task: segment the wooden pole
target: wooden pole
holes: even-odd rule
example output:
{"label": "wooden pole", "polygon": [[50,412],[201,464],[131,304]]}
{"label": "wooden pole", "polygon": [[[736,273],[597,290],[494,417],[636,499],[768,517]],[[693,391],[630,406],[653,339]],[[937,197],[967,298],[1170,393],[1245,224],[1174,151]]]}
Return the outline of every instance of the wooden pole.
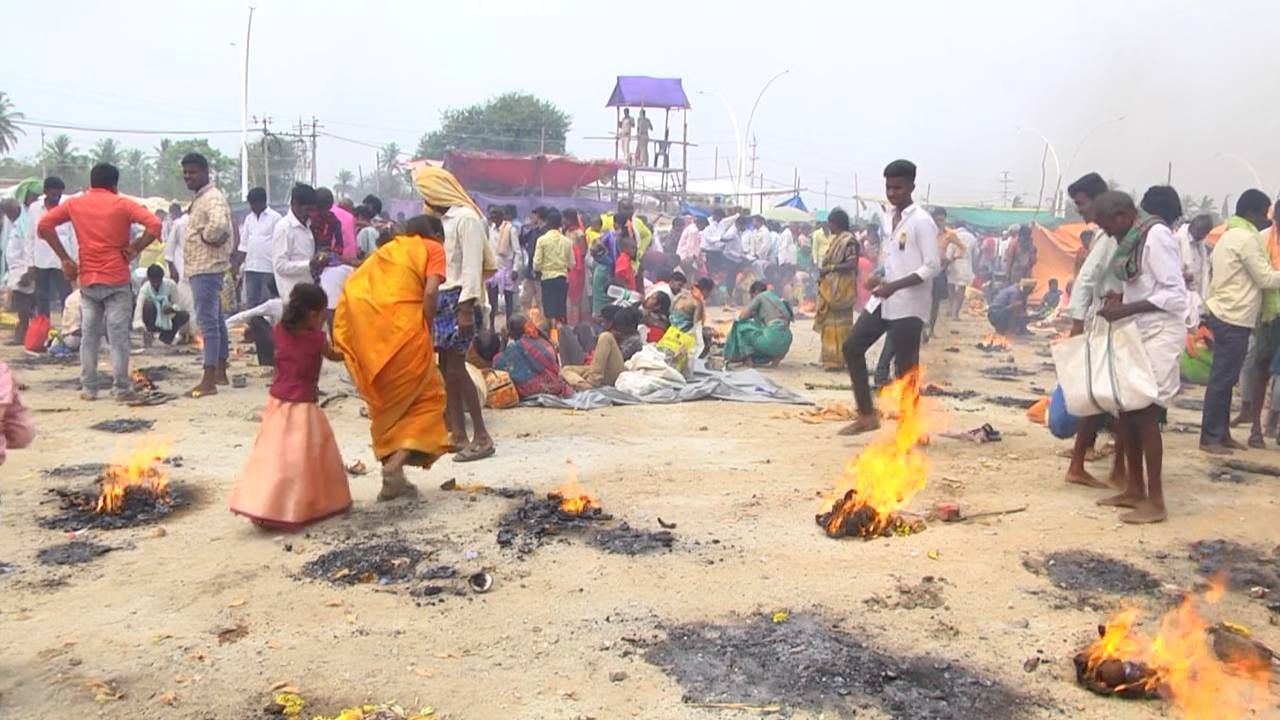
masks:
{"label": "wooden pole", "polygon": [[686,107],[682,112],[683,131],[682,136],[682,192],[687,200],[688,190],[688,119],[687,115],[688,111]]}
{"label": "wooden pole", "polygon": [[1167,185],[1172,185],[1172,163],[1170,160],[1168,164],[1167,179]]}

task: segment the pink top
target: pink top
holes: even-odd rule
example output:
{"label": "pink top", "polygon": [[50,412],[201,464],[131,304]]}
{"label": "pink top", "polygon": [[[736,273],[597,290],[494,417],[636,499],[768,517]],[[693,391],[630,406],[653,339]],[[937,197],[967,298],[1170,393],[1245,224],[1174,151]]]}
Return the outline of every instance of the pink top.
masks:
{"label": "pink top", "polygon": [[7,448],[21,449],[31,445],[36,435],[35,426],[29,413],[21,401],[17,384],[7,364],[0,362],[0,430],[0,466],[5,462]]}
{"label": "pink top", "polygon": [[358,246],[356,239],[355,219],[353,215],[340,206],[334,205],[331,210],[337,218],[341,227],[342,235],[342,258],[354,261],[358,254]]}
{"label": "pink top", "polygon": [[871,275],[874,269],[874,266],[870,258],[864,255],[859,257],[858,264],[856,296],[856,305],[859,309],[865,306],[870,299],[871,295],[871,291],[866,287],[866,281]]}

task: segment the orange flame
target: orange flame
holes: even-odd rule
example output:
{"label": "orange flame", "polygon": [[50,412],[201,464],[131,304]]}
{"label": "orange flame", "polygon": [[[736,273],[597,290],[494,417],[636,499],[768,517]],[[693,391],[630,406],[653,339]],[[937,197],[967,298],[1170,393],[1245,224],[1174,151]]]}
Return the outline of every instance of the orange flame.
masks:
{"label": "orange flame", "polygon": [[[1223,661],[1214,653],[1208,627],[1197,610],[1194,598],[1188,595],[1179,607],[1168,612],[1162,619],[1158,635],[1149,640],[1133,631],[1140,614],[1135,610],[1124,610],[1107,623],[1104,634],[1085,651],[1088,659],[1087,672],[1092,673],[1106,660],[1124,660],[1144,663],[1151,671],[1142,682],[1145,690],[1165,694],[1180,709],[1188,720],[1232,719],[1251,716],[1253,707],[1269,705],[1270,664],[1241,660]],[[1204,600],[1212,605],[1221,598],[1223,589],[1218,586],[1205,594]]]}
{"label": "orange flame", "polygon": [[94,511],[100,513],[118,513],[124,508],[126,495],[132,487],[148,493],[158,498],[166,498],[168,493],[168,480],[160,462],[166,457],[166,450],[160,446],[138,447],[121,461],[112,463],[107,469],[102,479],[102,489]]}
{"label": "orange flame", "polygon": [[562,512],[575,515],[583,513],[591,509],[599,507],[597,498],[580,485],[577,479],[576,470],[570,464],[569,476],[564,483],[548,494],[551,499],[560,499],[560,508]]}
{"label": "orange flame", "polygon": [[1008,338],[1002,335],[996,334],[987,334],[980,342],[978,347],[985,350],[1010,350],[1011,344]]}
{"label": "orange flame", "polygon": [[202,351],[204,347],[204,342],[202,334],[198,333],[192,334],[192,342],[195,348]]}
{"label": "orange flame", "polygon": [[130,378],[137,390],[151,390],[155,389],[155,385],[147,375],[140,370],[135,370],[130,373]]}
{"label": "orange flame", "polygon": [[823,525],[831,536],[845,536],[845,527],[854,514],[868,506],[874,513],[874,521],[860,529],[857,534],[864,537],[873,537],[881,534],[893,524],[899,510],[926,486],[927,461],[920,448],[927,429],[919,394],[922,371],[917,369],[881,390],[880,399],[882,407],[898,407],[898,422],[892,434],[885,434],[868,445],[861,454],[846,464],[844,474],[833,495],[826,500],[822,515],[828,515]]}

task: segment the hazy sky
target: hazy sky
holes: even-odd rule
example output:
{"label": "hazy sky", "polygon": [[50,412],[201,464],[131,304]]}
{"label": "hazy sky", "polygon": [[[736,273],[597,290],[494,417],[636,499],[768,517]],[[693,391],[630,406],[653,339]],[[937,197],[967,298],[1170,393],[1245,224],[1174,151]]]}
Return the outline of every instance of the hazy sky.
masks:
{"label": "hazy sky", "polygon": [[[1280,3],[1273,0],[1001,0],[865,2],[601,2],[589,0],[492,0],[470,3],[377,0],[355,3],[255,0],[249,113],[275,117],[277,129],[314,114],[331,133],[377,145],[394,140],[411,152],[423,132],[435,128],[442,108],[463,106],[509,90],[526,90],[553,101],[572,115],[569,150],[582,157],[613,157],[609,143],[583,139],[612,132],[615,115],[604,107],[618,73],[681,77],[690,96],[691,176],[710,177],[717,147],[722,178],[735,153],[734,133],[723,103],[699,90],[721,93],[733,107],[744,132],[752,103],[768,78],[787,69],[760,102],[752,127],[764,176],[789,183],[797,169],[811,205],[821,205],[824,181],[829,182],[832,204],[853,193],[855,173],[864,195],[881,189],[880,172],[886,162],[904,156],[920,165],[920,196],[929,184],[934,202],[999,202],[1001,170],[1011,171],[1011,190],[1033,200],[1041,181],[1042,133],[1054,143],[1067,179],[1095,169],[1129,190],[1164,181],[1169,161],[1178,191],[1221,198],[1255,184],[1250,171],[1231,154],[1252,163],[1271,193],[1280,187],[1280,146],[1275,119],[1280,108]],[[236,0],[65,1],[23,4],[5,37],[0,86],[30,119],[101,127],[173,130],[239,128],[239,60],[230,42],[243,43],[247,4]],[[329,185],[338,169],[373,165],[374,149],[326,138],[319,145],[320,180]],[[15,154],[34,155],[40,132],[30,129]],[[216,135],[213,142],[227,152],[238,152],[238,135]],[[158,136],[118,136],[125,145],[154,146]],[[83,151],[100,133],[71,132]],[[1047,184],[1051,190],[1057,173],[1049,160]]]}

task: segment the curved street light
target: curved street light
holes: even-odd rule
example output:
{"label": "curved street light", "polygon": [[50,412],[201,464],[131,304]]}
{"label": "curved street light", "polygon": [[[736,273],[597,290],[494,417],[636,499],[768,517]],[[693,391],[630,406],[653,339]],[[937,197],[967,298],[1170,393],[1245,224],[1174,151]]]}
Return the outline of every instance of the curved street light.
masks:
{"label": "curved street light", "polygon": [[1230,159],[1240,164],[1250,172],[1258,189],[1265,189],[1265,184],[1256,168],[1248,161],[1243,158],[1231,153],[1219,152],[1214,157],[1218,157]]}
{"label": "curved street light", "polygon": [[[241,200],[247,198],[249,181],[248,180],[248,98],[249,76],[249,57],[252,22],[255,7],[250,5],[245,39],[243,56],[240,58],[242,107],[241,155]],[[231,47],[236,47],[237,43],[231,42]]]}
{"label": "curved street light", "polygon": [[734,112],[729,102],[720,94],[713,91],[699,90],[698,95],[709,95],[719,99],[724,106],[730,118],[735,135],[736,146],[735,150],[737,162],[738,173],[735,177],[731,178],[734,184],[735,198],[740,194],[740,183],[742,162],[743,146],[743,137],[739,129],[738,123]]}
{"label": "curved street light", "polygon": [[[754,115],[765,93],[774,82],[790,72],[789,70],[784,70],[773,77],[764,85],[756,97],[749,115],[746,130],[746,134],[743,139],[751,138],[751,129],[753,122]],[[737,175],[741,178],[743,171],[742,163],[743,159],[740,153],[738,163]]]}

